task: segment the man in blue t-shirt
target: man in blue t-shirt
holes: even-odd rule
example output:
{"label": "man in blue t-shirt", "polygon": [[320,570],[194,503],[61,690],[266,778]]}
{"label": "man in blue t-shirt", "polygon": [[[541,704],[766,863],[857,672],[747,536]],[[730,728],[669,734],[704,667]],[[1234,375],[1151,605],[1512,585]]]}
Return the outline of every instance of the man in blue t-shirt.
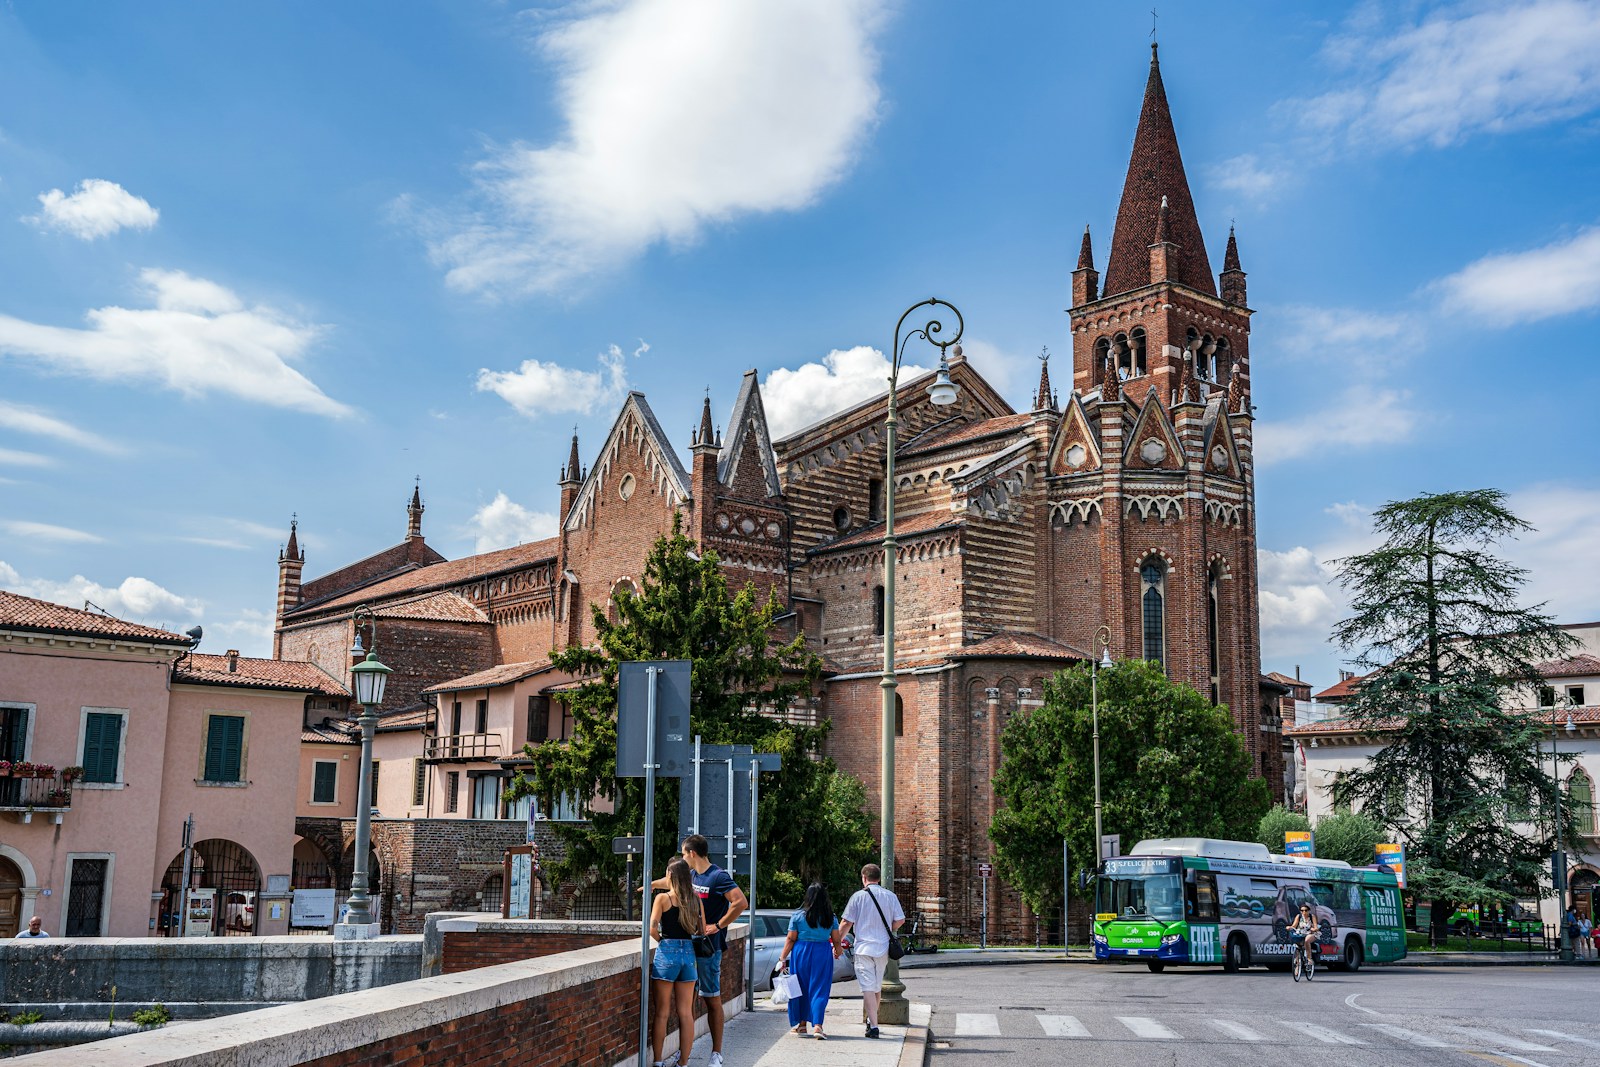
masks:
{"label": "man in blue t-shirt", "polygon": [[[690,865],[696,893],[701,902],[707,929],[716,950],[711,957],[697,958],[697,992],[705,1002],[712,1049],[707,1067],[723,1067],[722,1046],[725,1017],[720,990],[722,956],[727,942],[726,931],[748,907],[748,900],[727,871],[709,860],[709,843],[703,835],[693,834],[682,841],[682,857]],[[652,882],[652,888],[669,889],[665,877]]]}

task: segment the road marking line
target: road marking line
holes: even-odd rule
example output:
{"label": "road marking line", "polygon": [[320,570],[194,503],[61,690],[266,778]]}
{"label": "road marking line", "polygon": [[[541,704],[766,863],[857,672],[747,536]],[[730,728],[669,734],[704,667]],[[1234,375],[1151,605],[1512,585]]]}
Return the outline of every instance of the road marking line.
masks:
{"label": "road marking line", "polygon": [[1120,1017],[1116,1019],[1137,1037],[1161,1040],[1178,1039],[1178,1034],[1155,1020],[1145,1017]]}
{"label": "road marking line", "polygon": [[1551,1030],[1526,1028],[1527,1032],[1561,1040],[1574,1042],[1596,1048],[1600,1048],[1600,1041]]}
{"label": "road marking line", "polygon": [[1550,1046],[1527,1042],[1485,1029],[1462,1027],[1448,1027],[1454,1031],[1465,1034],[1484,1044],[1492,1047],[1507,1048],[1528,1051],[1553,1052],[1558,1050]]}
{"label": "road marking line", "polygon": [[997,1017],[993,1014],[958,1013],[956,1017],[955,1037],[997,1037],[1001,1035]]}
{"label": "road marking line", "polygon": [[1313,1023],[1284,1021],[1282,1025],[1298,1030],[1324,1043],[1333,1044],[1360,1045],[1367,1043]]}
{"label": "road marking line", "polygon": [[1242,1024],[1228,1020],[1220,1019],[1208,1020],[1212,1026],[1240,1040],[1247,1041],[1257,1041],[1264,1040],[1263,1035]]}
{"label": "road marking line", "polygon": [[1355,1003],[1356,998],[1364,994],[1358,992],[1350,995],[1344,1001],[1347,1006],[1370,1014],[1379,1015],[1384,1014],[1376,1010]]}
{"label": "road marking line", "polygon": [[1035,1015],[1037,1020],[1047,1036],[1069,1038],[1082,1038],[1090,1036],[1088,1029],[1078,1018],[1068,1015]]}
{"label": "road marking line", "polygon": [[1533,1067],[1548,1067],[1544,1064],[1524,1057],[1518,1056],[1508,1053],[1502,1053],[1502,1057]]}
{"label": "road marking line", "polygon": [[1377,1023],[1361,1023],[1360,1025],[1377,1030],[1390,1036],[1425,1047],[1438,1048],[1448,1048],[1453,1047],[1448,1043],[1427,1035],[1420,1034],[1394,1025]]}

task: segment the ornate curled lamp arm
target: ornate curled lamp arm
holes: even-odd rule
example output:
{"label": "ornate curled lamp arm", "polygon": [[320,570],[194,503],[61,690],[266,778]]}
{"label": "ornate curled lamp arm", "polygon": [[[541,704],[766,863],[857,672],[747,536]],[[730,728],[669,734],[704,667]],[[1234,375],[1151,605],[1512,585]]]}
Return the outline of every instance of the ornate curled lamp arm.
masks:
{"label": "ornate curled lamp arm", "polygon": [[[964,320],[959,310],[946,301],[936,298],[931,298],[912,306],[903,313],[896,326],[890,379],[891,389],[895,387],[905,345],[914,337],[921,337],[940,349],[941,366],[945,363],[947,349],[961,340],[964,330]],[[947,339],[943,338],[944,325],[940,318],[930,318],[926,324],[905,334],[902,341],[902,331],[907,320],[924,307],[936,309],[945,308],[955,317],[955,332]]]}

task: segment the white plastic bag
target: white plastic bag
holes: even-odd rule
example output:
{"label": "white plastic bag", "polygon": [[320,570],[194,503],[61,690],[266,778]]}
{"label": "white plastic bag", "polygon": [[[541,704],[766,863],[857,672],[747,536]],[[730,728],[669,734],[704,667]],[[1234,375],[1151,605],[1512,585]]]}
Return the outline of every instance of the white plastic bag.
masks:
{"label": "white plastic bag", "polygon": [[783,972],[774,975],[771,1002],[774,1006],[783,1006],[791,999],[800,996],[802,991],[798,977],[791,973]]}

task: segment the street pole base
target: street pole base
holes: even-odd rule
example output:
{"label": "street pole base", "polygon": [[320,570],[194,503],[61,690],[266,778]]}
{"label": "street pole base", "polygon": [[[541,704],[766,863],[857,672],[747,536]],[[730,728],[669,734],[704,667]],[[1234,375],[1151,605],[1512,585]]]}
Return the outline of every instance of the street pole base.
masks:
{"label": "street pole base", "polygon": [[891,973],[885,976],[879,1008],[879,1025],[902,1026],[909,1025],[910,1002],[905,997],[905,987],[898,977],[898,966],[891,966]]}
{"label": "street pole base", "polygon": [[367,940],[379,937],[381,924],[377,923],[362,924],[340,923],[333,926],[333,936],[336,941],[351,940]]}

